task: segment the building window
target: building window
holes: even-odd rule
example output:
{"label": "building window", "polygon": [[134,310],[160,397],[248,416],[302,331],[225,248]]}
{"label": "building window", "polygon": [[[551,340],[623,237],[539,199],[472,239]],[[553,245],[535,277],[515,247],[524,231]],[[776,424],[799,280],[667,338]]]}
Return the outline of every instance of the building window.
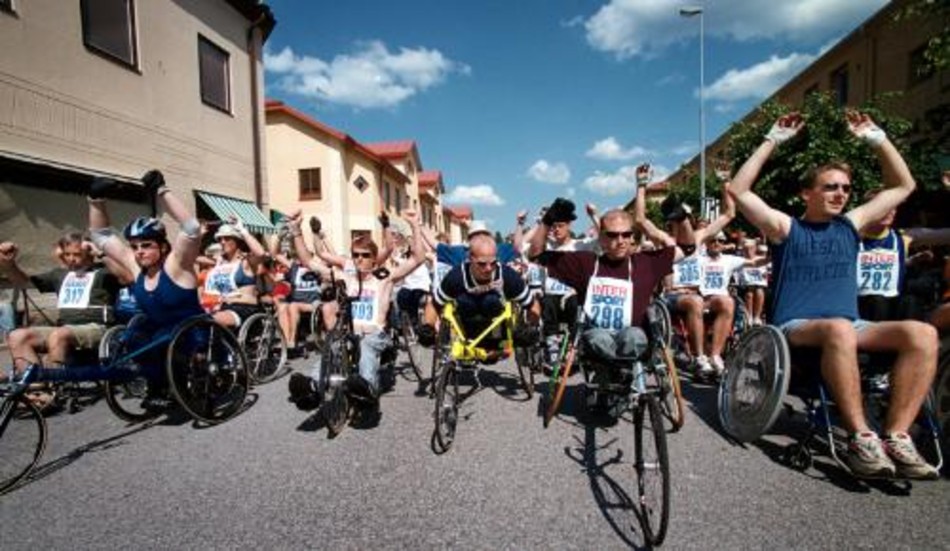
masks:
{"label": "building window", "polygon": [[830,78],[830,89],[834,95],[836,101],[839,106],[845,106],[848,102],[849,89],[848,74],[848,70],[847,65],[843,65],[831,73]]}
{"label": "building window", "polygon": [[390,205],[390,184],[388,181],[384,181],[382,186],[383,194],[383,198],[385,209],[389,209]]}
{"label": "building window", "polygon": [[354,181],[354,186],[362,193],[369,187],[369,183],[360,175]]}
{"label": "building window", "polygon": [[13,0],[0,0],[0,12],[5,12],[13,14],[15,12],[13,4]]}
{"label": "building window", "polygon": [[401,213],[402,207],[402,191],[398,187],[394,187],[395,203],[395,209],[397,213]]}
{"label": "building window", "polygon": [[231,108],[229,58],[229,54],[223,49],[217,46],[205,38],[199,35],[199,67],[201,98],[204,103],[229,113]]}
{"label": "building window", "polygon": [[[124,65],[135,68],[137,63],[134,11],[132,0],[82,0],[80,5],[81,9],[83,40],[86,47]],[[12,9],[11,0],[0,0],[5,9]]]}
{"label": "building window", "polygon": [[299,200],[318,200],[322,199],[321,181],[321,172],[320,168],[299,169]]}
{"label": "building window", "polygon": [[932,64],[928,62],[924,55],[928,44],[924,44],[909,53],[908,74],[908,88],[919,84],[929,79],[934,73],[934,68]]}

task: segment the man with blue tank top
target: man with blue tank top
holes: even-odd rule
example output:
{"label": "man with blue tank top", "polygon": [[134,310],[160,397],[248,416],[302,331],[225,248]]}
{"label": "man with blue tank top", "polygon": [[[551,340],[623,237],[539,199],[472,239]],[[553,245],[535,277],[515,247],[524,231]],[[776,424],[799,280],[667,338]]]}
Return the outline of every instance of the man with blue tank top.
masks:
{"label": "man with blue tank top", "polygon": [[[937,334],[932,326],[914,321],[869,322],[858,318],[857,261],[861,231],[908,198],[916,184],[904,160],[885,134],[867,115],[851,111],[846,114],[848,129],[857,138],[869,144],[880,160],[886,188],[870,200],[844,213],[851,189],[851,171],[847,164],[836,162],[814,167],[804,175],[800,194],[806,208],[802,217],[797,219],[769,206],[750,189],[775,147],[799,134],[806,122],[796,112],[777,119],[762,143],[736,174],[730,190],[741,213],[765,235],[773,246],[773,286],[772,323],[782,329],[791,345],[821,349],[821,374],[838,407],[844,428],[850,433],[847,462],[854,476],[869,478],[898,476],[908,478],[935,479],[938,472],[919,455],[907,432],[914,421],[933,380],[936,368]],[[891,395],[882,438],[870,429],[863,410],[857,351],[897,353],[897,358],[890,373]]]}
{"label": "man with blue tank top", "polygon": [[[164,225],[158,218],[144,216],[134,219],[123,231],[125,242],[111,229],[105,201],[102,197],[105,185],[92,188],[88,199],[90,232],[93,242],[110,258],[134,274],[134,283],[131,290],[136,303],[147,318],[144,330],[154,338],[170,331],[187,318],[204,314],[197,293],[198,280],[195,270],[195,262],[200,252],[200,224],[181,200],[171,193],[161,172],[153,170],[143,176],[142,181],[149,195],[156,198],[163,207],[180,225],[180,230],[174,241],[169,241]],[[146,373],[151,375],[149,394],[143,402],[143,408],[154,410],[165,409],[170,403],[164,390],[165,383],[160,371],[164,356],[163,350],[157,351],[143,360]]]}

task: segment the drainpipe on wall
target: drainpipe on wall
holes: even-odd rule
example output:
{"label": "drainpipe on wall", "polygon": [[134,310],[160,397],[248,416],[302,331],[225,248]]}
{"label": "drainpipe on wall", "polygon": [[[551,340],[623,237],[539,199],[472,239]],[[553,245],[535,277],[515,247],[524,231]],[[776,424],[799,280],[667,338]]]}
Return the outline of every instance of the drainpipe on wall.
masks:
{"label": "drainpipe on wall", "polygon": [[250,65],[251,89],[251,102],[253,146],[254,184],[254,200],[256,205],[263,210],[263,180],[261,127],[260,122],[261,112],[260,108],[261,100],[259,89],[258,60],[261,55],[262,36],[260,26],[265,21],[266,17],[263,13],[250,27],[248,33],[248,49]]}

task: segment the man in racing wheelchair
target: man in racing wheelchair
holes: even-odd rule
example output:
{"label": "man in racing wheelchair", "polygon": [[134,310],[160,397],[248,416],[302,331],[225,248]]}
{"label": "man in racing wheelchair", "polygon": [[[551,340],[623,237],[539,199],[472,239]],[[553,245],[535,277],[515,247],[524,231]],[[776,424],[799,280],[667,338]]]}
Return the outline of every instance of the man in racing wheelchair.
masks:
{"label": "man in racing wheelchair", "polygon": [[[592,366],[600,370],[594,374],[594,380],[611,380],[616,374],[608,370],[612,360],[620,358],[638,357],[647,350],[648,340],[644,330],[647,310],[655,287],[672,269],[675,247],[666,247],[647,252],[633,252],[634,221],[629,213],[618,208],[604,213],[600,220],[599,237],[602,254],[586,251],[543,251],[545,231],[537,232],[531,239],[529,254],[535,261],[547,268],[549,274],[576,290],[588,323],[581,336],[581,345],[585,355],[595,359]],[[570,210],[569,201],[558,198],[548,209],[541,223],[543,227]]]}
{"label": "man in racing wheelchair", "polygon": [[[736,175],[730,190],[741,213],[763,233],[773,246],[774,256],[772,322],[780,329],[792,346],[821,349],[820,373],[838,407],[843,428],[850,433],[847,464],[855,476],[869,478],[898,476],[906,478],[933,479],[938,472],[920,456],[908,433],[929,390],[936,369],[937,335],[932,326],[913,321],[869,322],[858,318],[856,265],[861,231],[904,201],[916,187],[908,167],[886,135],[867,115],[849,111],[846,116],[849,132],[871,146],[881,163],[886,188],[866,203],[844,213],[851,189],[851,170],[846,164],[834,162],[813,168],[804,175],[800,193],[806,208],[800,220],[769,206],[750,189],[770,155],[782,143],[796,136],[806,124],[796,112],[779,118],[759,146]],[[858,366],[857,351],[897,353],[890,375],[890,399],[881,437],[870,429],[862,404],[861,379]]]}

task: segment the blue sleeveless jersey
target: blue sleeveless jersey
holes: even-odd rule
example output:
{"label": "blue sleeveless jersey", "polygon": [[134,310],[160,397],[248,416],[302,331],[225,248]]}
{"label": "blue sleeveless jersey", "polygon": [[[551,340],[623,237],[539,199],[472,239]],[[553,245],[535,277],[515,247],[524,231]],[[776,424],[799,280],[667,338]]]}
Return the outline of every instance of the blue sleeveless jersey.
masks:
{"label": "blue sleeveless jersey", "polygon": [[857,303],[857,259],[860,237],[850,220],[843,216],[838,216],[826,223],[812,223],[792,218],[791,230],[785,241],[773,247],[773,297],[771,322],[777,326],[794,319],[817,319],[842,318],[853,320],[858,318]]}
{"label": "blue sleeveless jersey", "polygon": [[154,291],[148,291],[145,287],[145,272],[140,273],[134,284],[133,295],[139,307],[146,315],[151,325],[157,328],[173,326],[190,317],[203,314],[196,289],[186,289],[179,286],[162,269],[159,275],[159,281]]}

